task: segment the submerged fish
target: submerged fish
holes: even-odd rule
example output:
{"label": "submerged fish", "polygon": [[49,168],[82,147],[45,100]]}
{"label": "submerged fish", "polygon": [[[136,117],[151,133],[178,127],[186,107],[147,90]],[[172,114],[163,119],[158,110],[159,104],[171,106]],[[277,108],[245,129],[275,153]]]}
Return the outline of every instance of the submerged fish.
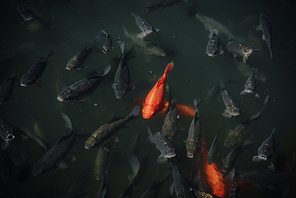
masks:
{"label": "submerged fish", "polygon": [[164,103],[165,89],[166,79],[169,72],[173,70],[174,66],[174,62],[172,62],[167,65],[163,75],[154,86],[147,95],[142,110],[143,118],[148,119],[152,118],[155,115],[164,108]]}
{"label": "submerged fish", "polygon": [[199,99],[193,99],[195,108],[195,113],[189,128],[188,135],[186,142],[187,157],[192,158],[194,157],[194,154],[197,148],[201,134],[201,127],[200,116],[198,108],[199,103],[201,102],[201,98],[197,98]]}
{"label": "submerged fish", "polygon": [[248,77],[254,73],[254,78],[258,80],[260,80],[264,82],[267,80],[267,79],[264,73],[260,71],[259,70],[259,69],[255,67],[250,65],[250,64],[237,61],[235,61],[237,65],[237,68],[241,71],[242,75],[247,76],[248,76]]}
{"label": "submerged fish", "polygon": [[265,99],[263,108],[257,113],[251,117],[247,120],[240,124],[233,130],[230,131],[227,137],[224,142],[224,145],[227,147],[231,147],[239,144],[245,141],[251,133],[252,131],[259,119],[263,110],[264,110],[266,104],[269,98],[269,95],[267,95]]}
{"label": "submerged fish", "polygon": [[221,95],[225,106],[226,108],[224,112],[222,115],[227,118],[231,118],[231,116],[236,116],[240,115],[240,111],[239,106],[232,96],[229,95],[227,90],[226,89],[225,84],[220,80]]}
{"label": "submerged fish", "polygon": [[219,54],[221,54],[225,51],[221,50],[220,49],[220,41],[218,36],[214,31],[210,25],[207,25],[207,26],[210,31],[209,38],[210,38],[207,44],[206,51],[207,55],[211,57],[213,57]]}
{"label": "submerged fish", "polygon": [[[248,93],[254,93],[254,91],[256,87],[256,81],[254,77],[255,72],[252,73],[252,74],[247,80],[244,86],[244,90],[239,94],[242,95]],[[256,93],[255,96],[257,98],[259,98],[259,94]]]}
{"label": "submerged fish", "polygon": [[270,59],[274,58],[273,57],[271,47],[271,39],[272,41],[271,34],[271,27],[267,16],[263,13],[261,13],[260,16],[259,20],[260,24],[256,29],[258,31],[262,30],[263,36],[262,34],[262,39],[265,40],[269,50],[270,54]]}
{"label": "submerged fish", "polygon": [[237,198],[241,197],[241,194],[239,190],[239,186],[235,176],[235,168],[233,168],[231,172],[229,174],[229,179],[232,180],[232,184],[229,194],[229,198]]}
{"label": "submerged fish", "polygon": [[28,129],[24,127],[20,127],[20,130],[23,132],[30,138],[37,143],[37,144],[43,148],[44,148],[44,149],[46,153],[48,149],[47,148],[46,144],[41,140],[32,132]]}
{"label": "submerged fish", "polygon": [[101,33],[106,35],[106,37],[103,47],[102,52],[106,54],[107,53],[112,49],[113,49],[114,46],[112,45],[112,41],[111,37],[107,32],[102,29],[100,29]]}
{"label": "submerged fish", "polygon": [[15,76],[16,71],[15,69],[15,73],[11,76],[6,79],[0,87],[0,104],[4,104],[8,102],[9,102],[11,96],[14,88],[15,80],[16,79]]}
{"label": "submerged fish", "polygon": [[33,11],[31,10],[27,7],[18,3],[17,1],[14,1],[16,5],[16,8],[20,15],[25,19],[22,23],[23,26],[25,23],[34,19],[38,19],[40,17],[36,17]]}
{"label": "submerged fish", "polygon": [[73,147],[76,139],[76,131],[67,115],[63,113],[61,113],[63,118],[66,122],[66,124],[70,129],[70,133],[68,134],[63,134],[61,138],[58,143],[53,146],[49,151],[45,153],[43,157],[35,164],[31,173],[35,176],[44,174],[48,172],[53,169],[57,168],[61,162],[69,153]]}
{"label": "submerged fish", "polygon": [[148,22],[148,21],[141,17],[137,14],[131,13],[134,18],[135,18],[136,22],[136,24],[142,32],[137,35],[137,38],[141,38],[141,39],[145,37],[147,35],[151,34],[156,31],[158,32],[159,31],[158,29],[154,29]]}
{"label": "submerged fish", "polygon": [[[252,161],[255,162],[262,161],[260,160],[265,161],[270,160],[274,152],[274,143],[273,136],[275,131],[275,127],[272,131],[271,135],[264,141],[262,143],[258,149],[258,155],[253,157]],[[270,170],[275,170],[274,166],[271,161],[271,164],[268,166]]]}
{"label": "submerged fish", "polygon": [[67,87],[57,96],[57,100],[61,102],[68,101],[81,100],[93,93],[97,88],[105,75],[110,71],[110,66],[105,68],[105,74],[104,72],[101,76],[95,75],[89,76]]}
{"label": "submerged fish", "polygon": [[77,68],[81,68],[84,67],[83,64],[86,60],[88,56],[92,53],[93,49],[93,45],[91,46],[87,46],[81,51],[74,55],[68,62],[66,66],[67,71],[68,70],[72,70]]}
{"label": "submerged fish", "polygon": [[246,61],[251,54],[252,54],[254,50],[248,45],[234,41],[230,40],[228,43],[228,45],[226,46],[229,52],[232,52],[234,57],[236,57],[238,55],[243,56],[243,59],[242,59],[245,64],[246,62]]}
{"label": "submerged fish", "polygon": [[104,173],[106,168],[106,164],[107,154],[108,153],[104,147],[102,146],[100,146],[97,153],[95,160],[95,164],[94,171],[95,178],[96,180],[100,180],[102,177]]}
{"label": "submerged fish", "polygon": [[161,153],[157,161],[157,162],[161,164],[166,163],[168,158],[171,158],[176,156],[175,149],[174,147],[168,139],[159,132],[152,134],[152,133],[149,127],[148,126],[147,131],[149,135],[148,138],[149,142],[154,143],[155,143],[156,147]]}
{"label": "submerged fish", "polygon": [[20,85],[26,87],[32,84],[36,83],[36,82],[42,75],[47,65],[47,61],[49,57],[53,55],[53,51],[50,51],[46,58],[43,57],[39,59],[39,61],[28,70],[22,77],[20,81]]}
{"label": "submerged fish", "polygon": [[125,125],[134,118],[137,117],[140,111],[140,106],[135,106],[132,110],[130,114],[123,118],[114,118],[114,119],[98,128],[95,132],[92,133],[85,143],[84,148],[89,150],[90,149],[97,147],[110,138],[114,135]]}
{"label": "submerged fish", "polygon": [[207,161],[208,165],[211,165],[214,161],[215,158],[217,154],[217,139],[218,135],[221,131],[221,128],[219,131],[214,138],[214,139],[211,145],[209,150],[208,151]]}
{"label": "submerged fish", "polygon": [[145,7],[147,10],[148,8],[148,13],[154,12],[156,10],[160,8],[164,8],[168,6],[173,5],[182,1],[184,0],[162,0],[161,2],[150,6]]}
{"label": "submerged fish", "polygon": [[15,133],[13,128],[8,122],[1,118],[0,119],[0,134],[1,138],[5,141],[2,144],[2,150],[4,150],[9,146],[9,142],[15,139]]}

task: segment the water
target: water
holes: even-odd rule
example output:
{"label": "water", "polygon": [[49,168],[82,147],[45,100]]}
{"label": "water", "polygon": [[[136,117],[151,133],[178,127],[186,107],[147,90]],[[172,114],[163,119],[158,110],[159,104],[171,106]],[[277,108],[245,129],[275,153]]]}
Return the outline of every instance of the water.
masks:
{"label": "water", "polygon": [[[1,46],[0,83],[18,67],[16,84],[12,97],[13,102],[0,106],[0,116],[16,127],[24,126],[33,131],[37,119],[47,136],[46,142],[50,147],[58,142],[62,134],[68,132],[60,115],[62,111],[69,116],[79,134],[89,134],[108,121],[114,116],[127,116],[131,109],[127,109],[134,97],[145,97],[160,76],[169,62],[174,61],[176,67],[169,74],[167,81],[178,103],[194,108],[193,97],[205,99],[208,90],[219,83],[219,79],[226,81],[234,77],[239,77],[237,83],[227,84],[229,92],[239,104],[242,111],[240,116],[229,119],[220,116],[225,108],[220,95],[209,103],[202,101],[199,107],[203,134],[208,146],[220,128],[223,128],[218,141],[219,154],[215,161],[221,167],[221,158],[226,156],[230,149],[224,147],[223,142],[229,131],[259,111],[263,105],[264,99],[268,93],[270,97],[262,116],[250,139],[257,143],[238,157],[235,170],[263,170],[267,167],[265,163],[254,163],[250,160],[257,152],[258,145],[270,135],[273,128],[277,128],[274,138],[277,146],[276,153],[284,152],[288,159],[284,166],[290,165],[295,147],[288,137],[285,142],[279,140],[289,135],[295,135],[295,115],[291,108],[295,98],[294,83],[295,63],[296,61],[292,27],[294,22],[290,1],[271,2],[267,1],[248,1],[244,2],[230,1],[195,1],[189,1],[158,10],[148,15],[144,7],[158,2],[157,0],[135,1],[97,1],[91,0],[77,1],[34,1],[26,2],[43,16],[43,24],[36,20],[21,26],[23,20],[14,7],[8,2],[1,2]],[[44,175],[35,177],[30,176],[27,182],[18,185],[17,177],[26,159],[32,167],[44,154],[44,150],[31,140],[11,142],[7,152],[12,160],[22,160],[23,164],[13,167],[11,179],[3,181],[1,177],[1,197],[62,197],[74,181],[90,170],[91,174],[86,189],[90,189],[84,197],[96,197],[100,182],[95,180],[92,170],[98,149],[88,150],[82,148],[87,137],[78,137],[77,142],[70,154],[76,156],[77,160],[73,162],[67,162],[69,166],[66,170],[54,170]],[[155,27],[161,29],[157,34],[145,37],[165,49],[167,56],[159,57],[138,52],[136,57],[128,61],[132,82],[137,89],[130,92],[121,100],[116,99],[111,86],[112,80],[102,83],[95,92],[84,102],[77,101],[66,103],[59,102],[56,98],[64,86],[68,86],[83,78],[92,71],[121,54],[116,41],[125,40],[128,48],[132,45],[131,40],[123,35],[123,24],[129,33],[140,33],[130,12],[137,13]],[[239,95],[247,78],[237,67],[236,61],[241,61],[241,56],[234,60],[232,55],[226,51],[227,37],[220,33],[221,47],[226,53],[212,58],[208,57],[205,52],[209,32],[196,17],[189,17],[187,13],[192,6],[199,13],[210,17],[222,23],[236,36],[240,38],[242,42],[260,50],[251,55],[247,61],[251,65],[258,68],[266,77],[265,81],[257,80],[256,92],[260,95],[260,99],[255,98],[253,94]],[[158,114],[150,120],[139,118],[131,122],[117,134],[120,142],[107,144],[109,151],[109,157],[121,149],[129,149],[132,138],[141,131],[137,155],[140,162],[149,153],[149,163],[141,182],[134,190],[133,197],[139,197],[156,179],[160,179],[170,164],[160,165],[155,162],[160,152],[146,140],[148,126],[155,132],[162,127],[164,115]],[[115,48],[105,55],[98,50],[92,53],[85,63],[86,69],[69,71],[64,68],[71,57],[86,46],[91,45],[95,39],[101,44],[104,39],[98,34],[100,27],[111,35]],[[180,128],[173,141],[177,154],[175,162],[187,180],[197,159],[186,158],[185,140],[192,117],[182,117],[179,121]],[[43,87],[33,86],[26,88],[19,86],[19,80],[24,73],[42,57],[46,56],[52,49],[55,53],[48,61],[48,65],[42,77]],[[112,197],[117,197],[128,184],[127,174],[132,172],[126,159],[110,170],[108,187]],[[254,31],[259,22],[259,16],[262,11],[268,16],[273,29],[273,51],[274,59],[270,60],[266,42],[261,40],[262,33]],[[275,192],[264,188],[258,190],[250,186],[241,188],[242,197],[282,196],[285,189],[292,184],[287,183],[279,186]],[[157,197],[163,197],[169,193],[168,189],[172,181],[170,176],[161,189]]]}

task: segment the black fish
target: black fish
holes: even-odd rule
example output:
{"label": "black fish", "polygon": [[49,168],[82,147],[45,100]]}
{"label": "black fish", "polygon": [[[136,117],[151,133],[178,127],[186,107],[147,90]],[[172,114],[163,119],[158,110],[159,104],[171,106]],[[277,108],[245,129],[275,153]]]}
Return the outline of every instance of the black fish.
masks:
{"label": "black fish", "polygon": [[42,75],[47,65],[47,61],[49,57],[53,55],[53,51],[51,51],[46,58],[43,57],[39,59],[39,61],[28,70],[22,77],[20,81],[20,85],[26,87],[32,84],[36,83],[36,82]]}
{"label": "black fish", "polygon": [[46,173],[53,169],[57,168],[63,159],[68,155],[70,151],[73,147],[76,139],[76,131],[71,122],[69,118],[66,114],[62,113],[62,116],[66,123],[69,127],[71,132],[68,134],[63,134],[61,138],[58,143],[53,146],[34,166],[32,172],[33,176],[41,175]]}
{"label": "black fish", "polygon": [[9,141],[11,141],[15,139],[15,133],[13,128],[9,123],[4,120],[5,119],[0,118],[0,135],[4,141],[2,145],[2,150],[5,150],[9,145]]}
{"label": "black fish", "polygon": [[106,35],[106,39],[104,44],[103,47],[102,52],[106,54],[108,52],[112,49],[113,49],[112,41],[111,37],[107,32],[102,29],[100,29],[100,31],[101,33]]}
{"label": "black fish", "polygon": [[21,16],[25,19],[22,23],[23,26],[25,23],[34,19],[39,19],[39,17],[36,17],[33,11],[31,10],[27,7],[18,3],[19,2],[15,1],[15,5],[17,10]]}
{"label": "black fish", "polygon": [[212,143],[208,152],[207,161],[207,162],[210,166],[214,161],[215,158],[217,154],[217,139],[218,135],[221,131],[221,128],[214,138],[214,139]]}
{"label": "black fish", "polygon": [[218,36],[214,31],[210,25],[207,25],[209,30],[210,30],[209,40],[206,48],[206,52],[208,56],[213,57],[219,54],[221,54],[225,51],[221,50],[220,49],[220,41]]}
{"label": "black fish", "polygon": [[9,101],[12,94],[14,88],[15,80],[16,79],[15,76],[16,70],[14,74],[15,75],[13,75],[6,79],[2,85],[1,84],[0,91],[0,104],[4,104]]}
{"label": "black fish", "polygon": [[159,8],[164,8],[171,5],[175,4],[182,1],[183,0],[165,0],[161,1],[161,2],[154,5],[145,7],[147,10],[148,8],[148,13],[149,13],[153,12]]}
{"label": "black fish", "polygon": [[86,61],[87,57],[91,54],[93,50],[93,46],[88,46],[86,47],[81,51],[74,55],[68,62],[66,68],[68,70],[72,70],[74,69],[83,67],[83,63]]}
{"label": "black fish", "polygon": [[237,181],[235,177],[235,168],[233,168],[231,172],[230,172],[228,177],[229,177],[230,180],[232,180],[232,184],[229,194],[229,198],[238,198],[242,195],[240,195],[239,186]]}
{"label": "black fish", "polygon": [[67,87],[57,96],[57,100],[62,102],[67,101],[81,100],[93,93],[97,88],[105,75],[109,72],[110,68],[110,66],[105,68],[105,73],[102,74],[102,76],[95,75],[89,76]]}
{"label": "black fish", "polygon": [[91,135],[87,140],[85,143],[84,148],[89,149],[91,149],[97,147],[107,140],[120,130],[123,126],[138,115],[140,111],[140,106],[135,106],[132,110],[130,114],[123,118],[116,118],[107,123],[103,125],[99,128],[93,133]]}

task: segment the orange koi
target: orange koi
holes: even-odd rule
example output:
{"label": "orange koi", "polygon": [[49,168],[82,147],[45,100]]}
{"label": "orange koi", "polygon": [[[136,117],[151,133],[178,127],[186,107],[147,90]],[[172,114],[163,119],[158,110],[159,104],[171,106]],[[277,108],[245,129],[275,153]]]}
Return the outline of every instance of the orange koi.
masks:
{"label": "orange koi", "polygon": [[149,119],[158,113],[158,112],[163,110],[164,106],[165,87],[166,81],[167,76],[169,72],[173,70],[174,66],[174,63],[172,62],[167,65],[163,75],[154,86],[150,91],[146,97],[145,102],[144,101],[142,112],[143,118],[148,119]]}

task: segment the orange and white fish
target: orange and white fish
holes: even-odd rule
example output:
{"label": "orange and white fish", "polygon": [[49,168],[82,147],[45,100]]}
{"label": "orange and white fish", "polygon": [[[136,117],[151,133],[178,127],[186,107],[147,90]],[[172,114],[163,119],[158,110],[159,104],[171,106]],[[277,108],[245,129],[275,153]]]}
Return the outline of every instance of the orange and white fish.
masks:
{"label": "orange and white fish", "polygon": [[149,119],[155,115],[160,111],[162,111],[165,105],[164,104],[165,89],[166,79],[169,72],[173,70],[174,66],[174,63],[172,62],[167,65],[163,75],[154,86],[150,91],[146,97],[145,101],[143,105],[142,114],[143,114],[143,118],[148,119]]}

